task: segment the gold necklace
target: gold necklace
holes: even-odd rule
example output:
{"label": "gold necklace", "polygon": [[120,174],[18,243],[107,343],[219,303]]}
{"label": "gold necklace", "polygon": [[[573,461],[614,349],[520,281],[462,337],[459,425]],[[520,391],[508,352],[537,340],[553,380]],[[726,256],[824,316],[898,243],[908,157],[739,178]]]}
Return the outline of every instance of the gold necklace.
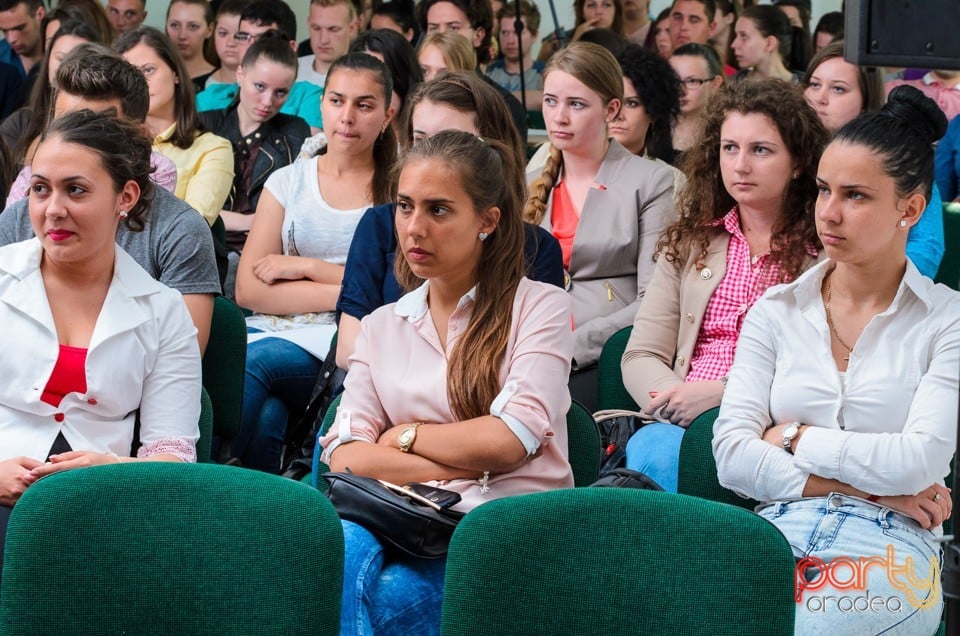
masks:
{"label": "gold necklace", "polygon": [[853,347],[849,346],[841,337],[838,332],[832,319],[830,306],[831,294],[831,280],[828,276],[826,283],[824,302],[826,317],[829,328],[832,334],[841,345],[841,346],[847,350],[847,355],[841,359],[845,362],[849,362],[853,349]]}

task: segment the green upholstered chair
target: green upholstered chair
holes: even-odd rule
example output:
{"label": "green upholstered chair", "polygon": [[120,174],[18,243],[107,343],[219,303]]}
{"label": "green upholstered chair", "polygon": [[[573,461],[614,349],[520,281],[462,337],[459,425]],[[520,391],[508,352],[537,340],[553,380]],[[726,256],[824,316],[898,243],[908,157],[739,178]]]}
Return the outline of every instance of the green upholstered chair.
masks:
{"label": "green upholstered chair", "polygon": [[[311,482],[314,487],[325,493],[328,486],[327,482],[319,477],[323,473],[329,472],[329,466],[319,460],[319,449],[315,449],[314,464],[314,469],[311,474]],[[321,425],[320,436],[327,433],[335,420],[337,411],[342,395],[341,393],[333,400],[328,408]]]}
{"label": "green upholstered chair", "polygon": [[576,487],[588,486],[597,480],[598,476],[601,452],[599,431],[591,414],[580,403],[573,401],[566,417],[568,441],[568,459],[571,466]]}
{"label": "green upholstered chair", "polygon": [[214,424],[213,417],[213,407],[209,396],[206,389],[201,388],[201,411],[198,424],[199,428],[200,436],[196,446],[197,458],[197,462],[206,463],[212,462],[211,451]]}
{"label": "green upholstered chair", "polygon": [[717,468],[712,449],[713,425],[719,413],[719,408],[714,408],[702,414],[693,422],[684,435],[681,443],[678,482],[678,492],[752,510],[759,503],[751,499],[745,499],[720,485],[717,475]]}
{"label": "green upholstered chair", "polygon": [[951,202],[944,204],[943,210],[944,220],[945,252],[935,282],[943,283],[956,290],[960,290],[960,204]]}
{"label": "green upholstered chair", "polygon": [[621,359],[626,348],[632,330],[632,326],[620,330],[610,337],[604,345],[599,361],[598,382],[598,410],[617,409],[636,411],[641,410],[639,406],[627,391],[623,383],[621,367]]}
{"label": "green upholstered chair", "polygon": [[300,483],[256,471],[213,464],[129,463],[68,471],[45,478],[31,486],[16,505],[8,528],[0,605],[0,633],[11,635],[60,634],[242,634],[247,635],[338,634],[340,595],[343,572],[343,534],[337,513],[322,494]]}
{"label": "green upholstered chair", "polygon": [[247,341],[246,323],[242,312],[233,302],[222,296],[214,298],[214,308],[209,340],[202,362],[202,381],[209,395],[213,408],[214,433],[224,442],[236,435],[240,428]]}
{"label": "green upholstered chair", "polygon": [[773,525],[751,512],[698,498],[644,490],[612,488],[576,488],[498,499],[472,510],[459,525],[451,542],[446,572],[441,633],[450,636],[530,636],[566,634],[677,636],[729,634],[766,636],[793,635],[795,610],[793,595],[794,557],[785,539]]}

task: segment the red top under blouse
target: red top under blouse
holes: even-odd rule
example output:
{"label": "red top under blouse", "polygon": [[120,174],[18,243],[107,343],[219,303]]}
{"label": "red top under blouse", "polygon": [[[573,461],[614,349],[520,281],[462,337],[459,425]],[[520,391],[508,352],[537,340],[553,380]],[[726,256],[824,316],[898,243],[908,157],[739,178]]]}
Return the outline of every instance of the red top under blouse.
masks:
{"label": "red top under blouse", "polygon": [[82,394],[86,393],[85,361],[88,349],[61,345],[59,349],[59,355],[51,375],[41,396],[41,400],[57,408],[65,395],[72,392],[76,392]]}
{"label": "red top under blouse", "polygon": [[570,262],[575,235],[579,223],[579,219],[563,180],[554,187],[551,214],[551,228],[553,236],[558,240],[561,248],[563,265],[564,269],[569,270]]}

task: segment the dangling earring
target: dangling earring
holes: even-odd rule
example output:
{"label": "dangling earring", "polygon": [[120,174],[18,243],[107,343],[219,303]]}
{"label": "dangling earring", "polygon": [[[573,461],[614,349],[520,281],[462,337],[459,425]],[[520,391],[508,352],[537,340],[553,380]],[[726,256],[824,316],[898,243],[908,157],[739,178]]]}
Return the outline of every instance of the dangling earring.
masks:
{"label": "dangling earring", "polygon": [[478,237],[481,242],[488,238],[489,234],[485,232],[480,232],[478,236]]}
{"label": "dangling earring", "polygon": [[907,225],[907,221],[903,219],[902,218],[899,222],[899,226],[902,228],[906,227]]}
{"label": "dangling earring", "polygon": [[123,219],[127,218],[128,214],[129,213],[125,210],[120,209],[118,212],[119,217]]}

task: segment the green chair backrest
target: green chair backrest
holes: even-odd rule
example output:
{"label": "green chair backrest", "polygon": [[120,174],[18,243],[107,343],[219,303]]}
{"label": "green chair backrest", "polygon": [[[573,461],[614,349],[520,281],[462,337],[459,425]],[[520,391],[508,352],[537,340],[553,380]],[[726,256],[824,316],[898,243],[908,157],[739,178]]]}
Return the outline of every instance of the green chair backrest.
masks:
{"label": "green chair backrest", "polygon": [[574,486],[579,487],[588,486],[597,480],[601,456],[600,439],[599,431],[592,416],[580,402],[573,401],[566,417],[568,441],[568,457],[574,477]]}
{"label": "green chair backrest", "polygon": [[209,463],[214,461],[211,455],[212,438],[214,426],[213,415],[213,407],[209,396],[205,388],[201,388],[201,411],[198,424],[199,428],[200,436],[196,446],[197,457],[197,461],[203,463]]}
{"label": "green chair backrest", "polygon": [[[342,396],[342,392],[330,404],[321,425],[320,436],[326,434],[329,430],[336,418],[337,409],[340,403]],[[328,486],[327,481],[319,477],[320,475],[330,471],[329,466],[315,458],[315,465],[317,468],[313,473],[312,483],[321,492],[326,493]],[[320,450],[316,448],[315,453]]]}
{"label": "green chair backrest", "polygon": [[678,481],[678,492],[751,510],[759,504],[751,499],[745,499],[720,485],[717,475],[717,468],[712,449],[713,425],[719,413],[719,408],[715,408],[702,413],[686,431],[681,442]]}
{"label": "green chair backrest", "polygon": [[960,290],[960,204],[951,202],[943,204],[945,251],[935,282],[943,283],[956,290]]}
{"label": "green chair backrest", "polygon": [[55,634],[264,634],[338,634],[343,565],[343,534],[338,516],[324,496],[308,486],[257,471],[213,464],[150,463],[101,466],[57,473],[32,485],[15,506],[8,528],[0,604],[0,633],[12,635]]}
{"label": "green chair backrest", "polygon": [[214,308],[209,340],[202,362],[202,380],[213,406],[214,434],[227,439],[232,438],[240,430],[241,409],[245,371],[247,336],[245,319],[240,309],[230,300],[222,296],[214,298]]}
{"label": "green chair backrest", "polygon": [[616,488],[573,488],[498,499],[471,510],[459,524],[452,539],[446,568],[441,633],[450,636],[631,635],[657,636],[735,634],[739,636],[793,635],[796,606],[793,597],[794,558],[786,540],[774,526],[751,512],[701,499],[659,492]]}
{"label": "green chair backrest", "polygon": [[619,330],[608,339],[601,352],[598,370],[598,410],[619,409],[639,411],[640,407],[627,391],[623,383],[621,364],[621,359],[626,348],[632,330],[632,326]]}

